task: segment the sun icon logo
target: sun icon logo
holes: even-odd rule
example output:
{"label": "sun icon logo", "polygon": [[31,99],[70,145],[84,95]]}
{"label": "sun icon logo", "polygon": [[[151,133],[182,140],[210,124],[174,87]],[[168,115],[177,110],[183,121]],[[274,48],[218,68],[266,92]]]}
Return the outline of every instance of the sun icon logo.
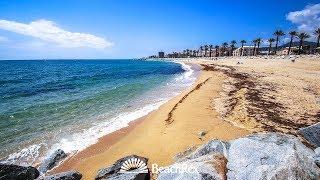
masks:
{"label": "sun icon logo", "polygon": [[123,162],[123,164],[121,166],[120,172],[123,173],[148,173],[148,171],[146,163],[142,160],[134,157],[135,158],[131,158]]}

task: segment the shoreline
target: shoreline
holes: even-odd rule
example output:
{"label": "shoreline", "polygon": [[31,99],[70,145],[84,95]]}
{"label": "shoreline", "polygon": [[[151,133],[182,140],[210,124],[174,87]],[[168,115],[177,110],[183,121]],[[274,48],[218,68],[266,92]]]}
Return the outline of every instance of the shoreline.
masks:
{"label": "shoreline", "polygon": [[[155,163],[161,166],[165,166],[171,164],[175,155],[186,150],[190,145],[197,146],[210,139],[217,138],[225,140],[229,140],[244,136],[251,132],[234,126],[229,123],[222,120],[212,106],[212,100],[218,97],[222,87],[222,82],[225,77],[220,72],[206,72],[201,66],[201,71],[195,82],[192,86],[188,88],[178,95],[162,105],[158,109],[153,111],[135,124],[131,125],[122,133],[119,131],[112,135],[106,135],[103,139],[109,139],[110,142],[99,141],[99,143],[89,148],[84,152],[74,156],[72,160],[66,160],[48,174],[61,172],[74,169],[82,173],[84,179],[93,179],[100,168],[107,167],[123,156],[134,154],[149,158],[149,163]],[[203,139],[199,140],[198,133],[205,130],[207,133]],[[170,116],[176,120],[168,124],[164,121]],[[192,64],[199,66],[201,65],[197,62]],[[203,98],[203,102],[198,100]],[[98,148],[102,151],[97,151]],[[231,133],[224,133],[228,131]]]}
{"label": "shoreline", "polygon": [[[178,95],[165,103],[123,131],[119,131],[117,135],[111,136],[106,135],[107,142],[103,141],[94,149],[90,149],[75,161],[67,166],[66,161],[51,172],[60,172],[70,170],[77,170],[83,175],[83,179],[93,179],[99,169],[108,167],[119,159],[133,154],[148,158],[148,165],[155,164],[161,167],[174,163],[176,155],[186,150],[195,148],[212,139],[218,139],[224,141],[233,140],[257,132],[278,132],[297,136],[303,143],[308,144],[298,132],[300,128],[315,124],[319,119],[320,108],[319,99],[320,85],[316,83],[319,78],[320,66],[319,60],[304,57],[293,62],[289,59],[266,59],[262,58],[250,59],[245,59],[240,63],[232,59],[221,61],[216,61],[201,59],[191,62],[201,66],[201,71],[194,84]],[[205,132],[203,137],[199,138],[200,132]],[[190,63],[190,59],[186,59],[183,63]]]}
{"label": "shoreline", "polygon": [[146,115],[137,119],[134,120],[128,123],[128,126],[122,128],[110,133],[103,136],[99,138],[97,142],[74,154],[66,158],[63,162],[59,164],[51,170],[47,172],[48,175],[67,171],[71,169],[78,164],[81,159],[88,158],[95,155],[100,153],[106,150],[125,136],[129,133],[136,127],[142,123],[148,115],[152,113],[157,111],[159,108],[173,99],[179,96],[184,93],[186,93],[190,90],[187,90],[191,88],[197,83],[199,77],[202,70],[202,68],[200,64],[185,62],[187,63],[177,61],[173,61],[174,63],[181,64],[183,67],[183,64],[190,65],[190,69],[194,71],[199,71],[196,77],[197,78],[193,84],[189,87],[184,90],[177,95],[171,98],[166,102],[163,104],[158,108],[150,112]]}
{"label": "shoreline", "polygon": [[90,157],[100,153],[106,150],[130,132],[137,126],[142,123],[144,119],[147,116],[144,116],[133,121],[129,122],[128,126],[125,127],[113,132],[109,134],[107,134],[100,138],[98,140],[96,143],[91,145],[84,149],[69,157],[60,164],[48,172],[49,175],[61,172],[64,172],[69,170],[78,163],[81,159]]}

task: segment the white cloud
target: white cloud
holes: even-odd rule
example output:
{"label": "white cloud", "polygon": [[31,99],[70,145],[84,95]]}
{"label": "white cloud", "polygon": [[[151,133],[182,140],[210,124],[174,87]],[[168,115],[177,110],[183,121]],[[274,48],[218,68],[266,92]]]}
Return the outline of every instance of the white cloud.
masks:
{"label": "white cloud", "polygon": [[93,35],[84,33],[72,32],[67,31],[57,26],[54,22],[46,20],[40,20],[34,21],[28,24],[21,23],[13,21],[4,20],[0,20],[0,29],[1,29],[29,36],[40,39],[47,42],[52,42],[58,45],[58,46],[71,48],[86,47],[100,49],[104,49],[113,45],[113,43],[108,41],[103,38]]}
{"label": "white cloud", "polygon": [[306,6],[303,10],[291,12],[287,14],[287,20],[288,20],[297,25],[299,31],[303,31],[311,33],[317,28],[320,27],[320,3],[310,6]]}

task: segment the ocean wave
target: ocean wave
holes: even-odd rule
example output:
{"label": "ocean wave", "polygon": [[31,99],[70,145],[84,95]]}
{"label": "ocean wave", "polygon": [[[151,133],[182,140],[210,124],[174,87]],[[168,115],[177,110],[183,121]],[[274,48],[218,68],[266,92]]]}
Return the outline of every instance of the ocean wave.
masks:
{"label": "ocean wave", "polygon": [[174,79],[177,81],[188,81],[184,83],[188,83],[188,86],[195,81],[196,77],[195,71],[192,67],[192,66],[187,64],[183,62],[175,61],[175,63],[177,63],[181,65],[181,67],[185,72],[181,75],[183,76],[179,76]]}
{"label": "ocean wave", "polygon": [[138,109],[135,111],[123,113],[116,117],[102,123],[98,123],[89,129],[85,130],[81,133],[74,134],[68,137],[62,138],[60,142],[53,145],[48,153],[49,154],[53,153],[57,149],[63,149],[67,153],[75,153],[82,150],[91,145],[97,143],[99,138],[128,126],[129,126],[129,123],[148,114],[154,110],[158,109],[158,108],[167,101],[161,101],[156,103],[147,105],[142,108]]}
{"label": "ocean wave", "polygon": [[22,149],[21,151],[10,154],[8,158],[5,160],[0,162],[3,162],[1,163],[14,164],[18,164],[24,166],[28,166],[28,165],[36,163],[39,157],[40,151],[40,149],[45,145],[43,144],[35,144],[33,145],[29,145],[31,146]]}

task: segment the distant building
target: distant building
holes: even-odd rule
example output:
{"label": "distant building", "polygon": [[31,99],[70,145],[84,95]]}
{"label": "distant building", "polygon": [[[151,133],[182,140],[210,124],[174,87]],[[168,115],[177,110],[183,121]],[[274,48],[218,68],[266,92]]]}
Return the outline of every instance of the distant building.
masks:
{"label": "distant building", "polygon": [[259,50],[259,55],[268,55],[273,54],[272,53],[272,52],[271,50],[270,54],[269,53],[269,50]]}
{"label": "distant building", "polygon": [[158,54],[159,59],[160,58],[164,58],[165,57],[165,53],[162,51],[161,50]]}
{"label": "distant building", "polygon": [[[276,52],[277,55],[288,55],[288,50],[289,52],[289,47],[284,47],[286,48],[281,49]],[[299,48],[297,47],[291,47],[290,54],[289,55],[296,54],[298,54]]]}
{"label": "distant building", "polygon": [[254,46],[243,46],[243,48],[241,47],[238,48],[233,51],[233,56],[250,56],[254,55]]}

